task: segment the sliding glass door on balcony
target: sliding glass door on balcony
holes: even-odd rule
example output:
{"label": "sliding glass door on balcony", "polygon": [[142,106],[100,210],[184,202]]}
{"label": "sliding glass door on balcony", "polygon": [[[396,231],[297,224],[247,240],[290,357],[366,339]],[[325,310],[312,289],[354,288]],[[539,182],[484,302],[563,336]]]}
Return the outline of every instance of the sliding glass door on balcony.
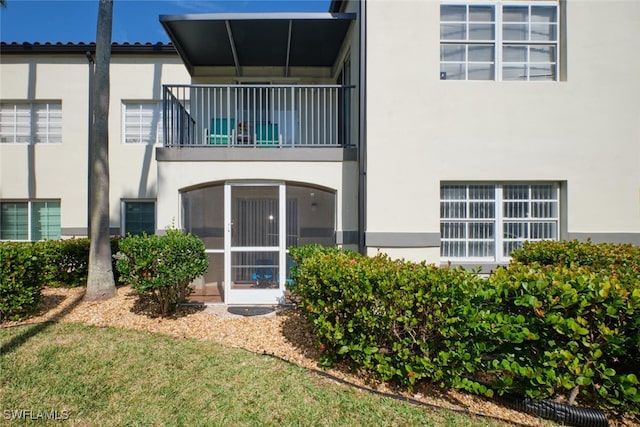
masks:
{"label": "sliding glass door on balcony", "polygon": [[189,85],[165,86],[164,99],[164,118],[165,146],[262,147],[332,146],[337,147],[350,145],[347,134],[342,129],[349,121],[351,86],[337,85],[252,85]]}

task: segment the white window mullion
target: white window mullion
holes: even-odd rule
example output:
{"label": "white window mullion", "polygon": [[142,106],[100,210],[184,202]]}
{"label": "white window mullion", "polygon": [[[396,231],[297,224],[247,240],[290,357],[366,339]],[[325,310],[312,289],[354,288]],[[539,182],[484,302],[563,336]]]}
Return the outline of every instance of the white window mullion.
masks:
{"label": "white window mullion", "polygon": [[556,240],[559,240],[561,235],[561,231],[560,226],[561,228],[560,213],[560,185],[556,185],[555,188],[555,198],[556,208],[554,218],[556,221]]}
{"label": "white window mullion", "polygon": [[143,123],[144,117],[143,113],[144,109],[142,104],[140,104],[137,109],[138,126],[137,133],[137,138],[138,142],[142,142],[143,140]]}
{"label": "white window mullion", "polygon": [[494,75],[496,81],[502,81],[503,46],[503,26],[502,9],[502,5],[500,2],[496,4],[495,17],[496,24],[495,31],[495,71]]}
{"label": "white window mullion", "polygon": [[464,236],[465,244],[465,250],[464,257],[469,258],[471,253],[470,232],[471,232],[470,217],[470,211],[471,207],[470,198],[470,189],[468,184],[465,189],[465,238]]}
{"label": "white window mullion", "polygon": [[526,238],[531,240],[532,236],[532,228],[533,210],[532,212],[533,206],[533,194],[532,187],[530,184],[528,187],[528,199],[527,201],[528,207],[526,225],[527,229],[527,233]]}
{"label": "white window mullion", "polygon": [[[30,133],[29,138],[29,144],[34,144],[37,136],[37,118],[38,120],[36,109],[36,104],[32,103],[31,102],[29,110]],[[29,235],[30,240],[32,235]]]}
{"label": "white window mullion", "polygon": [[494,224],[495,229],[494,232],[495,238],[494,259],[500,262],[503,258],[503,226],[504,228],[503,219],[503,198],[502,185],[495,185],[495,220]]}
{"label": "white window mullion", "polygon": [[287,219],[286,200],[287,202],[286,193],[286,186],[283,184],[279,184],[279,251],[279,260],[277,270],[279,273],[277,276],[279,280],[278,286],[284,289],[283,287],[286,279],[286,246],[287,230],[286,223]]}
{"label": "white window mullion", "polygon": [[27,205],[27,232],[28,240],[32,242],[32,220],[33,222],[32,213],[32,202],[28,200]]}

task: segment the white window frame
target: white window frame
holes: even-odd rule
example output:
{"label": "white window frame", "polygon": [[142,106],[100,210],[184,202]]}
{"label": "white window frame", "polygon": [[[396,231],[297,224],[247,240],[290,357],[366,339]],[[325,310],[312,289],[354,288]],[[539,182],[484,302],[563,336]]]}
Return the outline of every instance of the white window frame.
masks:
{"label": "white window frame", "polygon": [[[0,204],[5,203],[27,203],[27,239],[15,239],[17,241],[34,241],[33,234],[33,215],[34,203],[58,203],[60,209],[62,208],[60,199],[33,199],[29,200],[21,199],[0,199]],[[8,241],[13,239],[2,239],[1,241]],[[62,218],[62,212],[60,211],[60,221]],[[62,224],[60,224],[60,228],[62,228]]]}
{"label": "white window frame", "polygon": [[[163,112],[162,101],[156,100],[122,100],[122,143],[126,145],[161,145],[163,141]],[[158,120],[155,131],[155,140],[150,140],[145,137],[144,132],[144,107],[153,106],[152,119],[157,114]],[[128,127],[128,112],[131,114],[136,114],[138,128],[136,132],[132,132]],[[149,123],[149,129],[151,129]]]}
{"label": "white window frame", "polygon": [[[560,185],[556,182],[535,182],[503,182],[499,183],[491,182],[442,182],[440,188],[448,185],[465,186],[466,197],[462,199],[446,199],[440,198],[440,208],[442,213],[443,204],[448,202],[459,203],[466,203],[466,218],[453,218],[440,216],[440,224],[447,223],[463,224],[466,231],[464,237],[451,237],[441,236],[441,254],[440,258],[442,262],[487,262],[508,263],[511,257],[503,253],[504,243],[508,241],[516,242],[550,240],[559,240],[560,235]],[[528,199],[516,199],[527,203],[527,217],[505,217],[504,202],[513,199],[505,199],[504,188],[511,186],[528,186]],[[469,204],[476,202],[492,202],[494,206],[494,218],[474,218],[469,215],[470,208]],[[489,239],[470,239],[469,234],[469,224],[478,223],[492,223],[494,236]],[[492,241],[494,245],[492,256],[480,257],[468,257],[469,247],[469,242]],[[556,231],[554,239],[531,238],[531,224],[541,224],[543,223],[552,224]],[[520,223],[527,224],[529,238],[522,238],[504,239],[505,225]],[[555,216],[541,217],[532,217],[532,204],[538,202],[550,202],[555,203]],[[442,256],[442,250],[443,242],[465,242],[466,248],[466,256]],[[493,186],[495,196],[491,199],[469,199],[469,187],[482,185]],[[532,199],[532,188],[538,185],[553,185],[554,199]]]}
{"label": "white window frame", "polygon": [[[443,61],[441,52],[440,63],[440,80],[447,80],[446,76],[442,70],[442,64],[463,64],[465,68],[465,78],[456,80],[483,80],[481,79],[469,79],[469,65],[474,63],[481,64],[493,64],[494,70],[494,77],[488,81],[559,81],[560,35],[560,9],[559,0],[542,0],[514,1],[488,0],[486,1],[441,1],[440,6],[466,6],[467,12],[466,21],[444,21],[450,23],[467,25],[466,29],[467,35],[465,39],[457,40],[440,39],[440,50],[447,45],[455,45],[464,46],[465,52],[465,61]],[[494,10],[494,40],[474,40],[469,38],[469,24],[478,24],[482,22],[469,21],[469,6],[492,6]],[[557,20],[549,25],[555,26],[555,40],[532,40],[531,35],[531,7],[540,6],[555,7]],[[528,7],[527,25],[529,38],[522,40],[515,41],[509,40],[505,41],[503,37],[504,24],[515,23],[510,21],[503,21],[503,8],[510,6]],[[469,47],[474,45],[478,46],[487,45],[494,45],[494,62],[469,61],[468,53]],[[517,46],[526,47],[526,60],[522,62],[503,62],[503,49],[510,46]],[[551,46],[555,51],[554,60],[549,62],[539,61],[531,62],[531,50],[536,46]],[[530,69],[532,65],[552,65],[556,71],[552,79],[531,79]],[[510,64],[515,65],[521,65],[527,69],[526,75],[521,79],[503,79],[503,67]],[[439,20],[441,26],[444,22]]]}
{"label": "white window frame", "polygon": [[[28,145],[37,143],[62,144],[62,104],[61,100],[53,101],[22,101],[0,101],[0,131],[12,128],[10,132],[0,133],[0,143],[17,144],[23,144]],[[21,128],[26,130],[18,132]]]}

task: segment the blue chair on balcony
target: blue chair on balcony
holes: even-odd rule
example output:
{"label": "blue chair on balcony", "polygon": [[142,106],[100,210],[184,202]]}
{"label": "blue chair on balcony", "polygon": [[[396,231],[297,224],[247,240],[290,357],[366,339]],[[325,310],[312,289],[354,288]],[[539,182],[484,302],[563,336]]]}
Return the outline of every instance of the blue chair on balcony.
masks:
{"label": "blue chair on balcony", "polygon": [[280,136],[278,126],[278,124],[270,123],[258,123],[256,130],[255,141],[256,145],[269,146],[280,145]]}
{"label": "blue chair on balcony", "polygon": [[210,130],[208,136],[208,143],[216,145],[229,145],[233,143],[235,134],[235,118],[212,118]]}

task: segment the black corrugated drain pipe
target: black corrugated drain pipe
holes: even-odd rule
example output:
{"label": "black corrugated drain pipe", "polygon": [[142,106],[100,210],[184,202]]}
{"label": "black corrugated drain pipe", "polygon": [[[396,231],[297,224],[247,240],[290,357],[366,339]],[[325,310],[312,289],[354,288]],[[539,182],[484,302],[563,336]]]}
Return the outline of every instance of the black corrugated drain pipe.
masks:
{"label": "black corrugated drain pipe", "polygon": [[523,397],[511,394],[502,396],[502,401],[508,406],[514,409],[534,415],[543,418],[558,422],[568,426],[583,427],[608,427],[609,423],[604,413],[600,409],[579,407],[549,400],[535,400],[527,397]]}

